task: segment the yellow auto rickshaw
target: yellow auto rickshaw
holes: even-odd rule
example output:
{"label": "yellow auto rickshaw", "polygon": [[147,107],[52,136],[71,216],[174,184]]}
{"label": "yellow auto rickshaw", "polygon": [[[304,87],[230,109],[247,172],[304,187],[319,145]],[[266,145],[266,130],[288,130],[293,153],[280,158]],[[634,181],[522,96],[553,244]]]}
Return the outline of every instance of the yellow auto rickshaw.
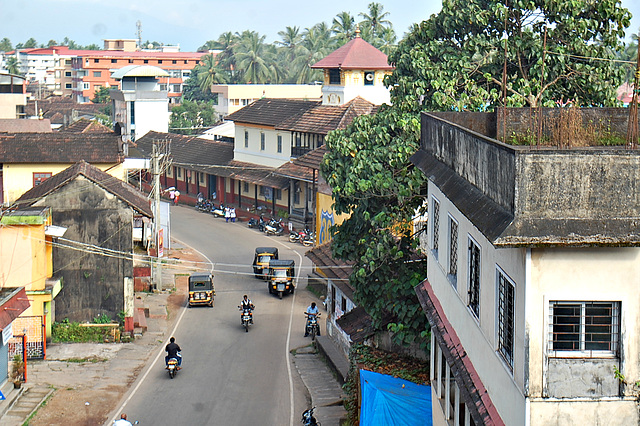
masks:
{"label": "yellow auto rickshaw", "polygon": [[278,249],[274,247],[256,247],[255,252],[253,263],[253,271],[256,278],[267,279],[268,275],[268,271],[270,260],[278,260]]}
{"label": "yellow auto rickshaw", "polygon": [[295,289],[295,262],[292,260],[271,260],[269,264],[268,285],[268,289],[271,294],[277,293],[280,299],[284,293],[293,293]]}
{"label": "yellow auto rickshaw", "polygon": [[194,273],[189,278],[189,296],[188,305],[189,307],[197,305],[207,305],[213,308],[215,292],[213,280],[213,274],[207,273]]}

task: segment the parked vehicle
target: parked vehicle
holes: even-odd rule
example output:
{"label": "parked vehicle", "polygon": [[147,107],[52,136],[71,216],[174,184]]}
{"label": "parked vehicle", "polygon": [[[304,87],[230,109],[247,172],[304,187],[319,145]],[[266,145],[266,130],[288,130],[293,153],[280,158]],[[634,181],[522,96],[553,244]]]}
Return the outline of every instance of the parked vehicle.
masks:
{"label": "parked vehicle", "polygon": [[289,241],[292,242],[302,242],[311,232],[308,227],[304,229],[299,231],[294,231],[290,233],[289,237]]}
{"label": "parked vehicle", "polygon": [[188,305],[189,307],[197,305],[207,305],[213,308],[215,292],[213,281],[213,274],[203,273],[194,273],[189,278],[189,294]]}
{"label": "parked vehicle", "polygon": [[248,332],[249,326],[254,323],[253,322],[252,309],[248,308],[243,308],[242,306],[238,306],[239,310],[242,312],[241,316],[241,320],[242,324],[245,329],[245,332]]}
{"label": "parked vehicle", "polygon": [[178,359],[176,358],[170,358],[167,363],[167,368],[170,378],[173,379],[177,373],[178,369]]}
{"label": "parked vehicle", "polygon": [[307,316],[306,333],[307,334],[311,335],[312,341],[315,340],[315,336],[317,335],[319,331],[318,318],[321,314],[322,313],[313,314],[305,313],[306,318]]}
{"label": "parked vehicle", "polygon": [[201,199],[203,200],[198,200],[195,206],[195,207],[198,211],[205,212],[210,212],[212,207],[212,202],[206,199]]}
{"label": "parked vehicle", "polygon": [[284,231],[284,226],[281,218],[278,220],[272,219],[265,225],[265,233],[271,235],[282,235]]}
{"label": "parked vehicle", "polygon": [[225,217],[225,214],[224,207],[221,203],[219,206],[217,206],[213,204],[212,205],[210,210],[214,217]]}
{"label": "parked vehicle", "polygon": [[269,264],[268,285],[269,294],[277,293],[280,299],[282,299],[284,293],[293,293],[295,289],[295,262],[292,260],[271,260]]}
{"label": "parked vehicle", "polygon": [[266,223],[262,215],[257,219],[255,218],[251,218],[248,222],[248,227],[251,228],[257,228],[259,231],[264,232],[265,224]]}
{"label": "parked vehicle", "polygon": [[306,247],[310,247],[315,245],[315,233],[312,232],[304,236],[305,237],[301,239],[298,241]]}
{"label": "parked vehicle", "polygon": [[256,247],[255,252],[253,263],[253,271],[256,278],[261,278],[266,279],[268,276],[269,266],[270,260],[278,260],[278,249],[274,247]]}
{"label": "parked vehicle", "polygon": [[302,422],[304,426],[320,426],[320,423],[318,422],[317,421],[313,415],[313,413],[315,409],[315,407],[313,407],[309,409],[304,411],[302,415],[302,419],[301,422]]}

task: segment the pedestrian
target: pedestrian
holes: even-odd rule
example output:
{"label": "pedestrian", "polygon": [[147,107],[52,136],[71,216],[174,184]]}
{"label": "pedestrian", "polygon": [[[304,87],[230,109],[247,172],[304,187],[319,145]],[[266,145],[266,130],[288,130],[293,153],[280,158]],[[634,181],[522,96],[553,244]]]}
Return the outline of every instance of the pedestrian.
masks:
{"label": "pedestrian", "polygon": [[127,419],[127,415],[123,413],[120,418],[113,423],[113,426],[132,426],[131,421],[130,423]]}
{"label": "pedestrian", "polygon": [[175,205],[179,205],[178,204],[180,193],[178,190],[176,190],[174,195],[175,195],[174,201]]}
{"label": "pedestrian", "polygon": [[230,208],[226,207],[225,206],[224,211],[225,220],[228,224],[230,218],[231,212],[230,213]]}
{"label": "pedestrian", "polygon": [[175,190],[173,189],[172,188],[169,192],[170,199],[172,204],[176,203],[175,202]]}
{"label": "pedestrian", "polygon": [[235,222],[236,216],[236,210],[235,208],[231,208],[230,214],[231,222]]}

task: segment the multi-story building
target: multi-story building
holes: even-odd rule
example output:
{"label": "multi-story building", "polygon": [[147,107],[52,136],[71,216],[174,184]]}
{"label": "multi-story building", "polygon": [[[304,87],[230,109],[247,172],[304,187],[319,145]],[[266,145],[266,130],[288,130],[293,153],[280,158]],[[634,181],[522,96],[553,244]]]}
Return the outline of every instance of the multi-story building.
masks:
{"label": "multi-story building", "polygon": [[[431,327],[431,369],[434,425],[482,425],[639,424],[637,383],[640,378],[640,341],[636,332],[640,317],[638,290],[640,283],[640,193],[637,189],[640,151],[624,147],[596,146],[570,148],[507,145],[495,139],[498,122],[510,127],[503,134],[524,133],[517,127],[531,116],[528,110],[500,110],[499,115],[448,113],[445,120],[434,114],[422,114],[421,148],[411,159],[428,178],[428,220],[422,246],[427,258],[427,279],[415,288]],[[593,115],[582,122],[622,123],[621,134],[626,128],[627,110],[595,109],[580,112]],[[557,110],[542,112],[547,121]]]}
{"label": "multi-story building", "polygon": [[25,109],[27,103],[27,99],[25,81],[23,77],[6,73],[0,72],[0,119],[13,119],[26,118]]}

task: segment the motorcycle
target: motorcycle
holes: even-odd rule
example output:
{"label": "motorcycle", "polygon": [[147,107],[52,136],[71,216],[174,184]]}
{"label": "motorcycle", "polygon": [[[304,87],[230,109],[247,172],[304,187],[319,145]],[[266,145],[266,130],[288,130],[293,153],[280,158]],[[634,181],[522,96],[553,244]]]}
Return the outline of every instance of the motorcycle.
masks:
{"label": "motorcycle", "polygon": [[302,415],[302,419],[301,422],[302,422],[304,426],[320,426],[320,423],[318,422],[317,421],[313,415],[315,408],[316,407],[312,407],[312,408],[305,410]]}
{"label": "motorcycle", "polygon": [[248,308],[243,308],[240,306],[238,306],[239,310],[242,311],[241,318],[242,324],[245,329],[245,332],[248,332],[249,326],[254,323],[253,322],[252,313],[252,309]]}
{"label": "motorcycle", "polygon": [[309,235],[311,231],[307,228],[303,229],[305,230],[291,232],[289,236],[289,241],[293,243],[294,242],[302,242]]}
{"label": "motorcycle", "polygon": [[[171,379],[173,379],[177,373],[179,369],[178,364],[178,359],[173,357],[167,361],[167,367],[168,373]],[[180,356],[180,354],[177,355]]]}
{"label": "motorcycle", "polygon": [[212,203],[210,211],[213,215],[215,217],[223,217],[225,216],[224,207],[222,204],[218,206],[217,206],[213,204]]}
{"label": "motorcycle", "polygon": [[195,206],[196,209],[201,212],[208,212],[212,209],[211,208],[212,205],[210,201],[205,199],[200,199],[202,200],[198,200]]}
{"label": "motorcycle", "polygon": [[251,228],[257,228],[259,231],[264,232],[265,222],[262,216],[260,216],[259,219],[251,218],[248,222],[248,227]]}
{"label": "motorcycle", "polygon": [[272,220],[268,222],[265,226],[265,233],[271,235],[281,235],[284,231],[284,227],[281,219],[277,220],[273,219]]}
{"label": "motorcycle", "polygon": [[302,246],[309,247],[315,245],[315,233],[311,233],[313,232],[309,233],[303,238],[298,241],[302,244],[304,245]]}
{"label": "motorcycle", "polygon": [[319,334],[319,331],[318,318],[321,314],[320,313],[314,314],[309,314],[305,312],[305,316],[307,317],[306,332],[305,334],[310,334],[313,342],[315,340],[315,336]]}

